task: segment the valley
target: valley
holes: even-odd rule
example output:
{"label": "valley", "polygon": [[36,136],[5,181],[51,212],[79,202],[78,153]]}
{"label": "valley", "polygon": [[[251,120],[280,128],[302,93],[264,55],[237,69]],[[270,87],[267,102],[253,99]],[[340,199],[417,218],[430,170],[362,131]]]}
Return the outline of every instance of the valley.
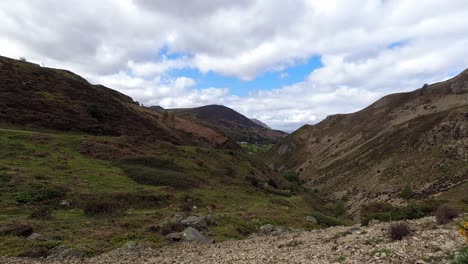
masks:
{"label": "valley", "polygon": [[[362,111],[350,114],[330,116],[318,124],[305,126],[290,134],[271,129],[224,106],[214,105],[183,109],[167,109],[143,106],[129,97],[104,86],[95,85],[68,71],[43,67],[27,62],[0,57],[0,255],[6,263],[58,263],[67,259],[92,263],[131,263],[137,259],[148,259],[150,263],[220,263],[219,259],[239,263],[289,261],[293,263],[323,263],[382,260],[386,263],[412,263],[422,259],[426,249],[415,241],[439,237],[434,246],[434,257],[448,262],[465,243],[455,224],[467,220],[463,213],[468,210],[468,70],[445,82],[428,85],[412,92],[386,96]],[[388,222],[409,220],[415,236],[398,241],[387,240]],[[458,212],[445,223],[437,225],[433,215],[447,207]],[[380,238],[392,254],[372,254],[373,240]],[[414,249],[415,256],[402,252],[406,245]],[[271,252],[270,244],[279,251]]]}

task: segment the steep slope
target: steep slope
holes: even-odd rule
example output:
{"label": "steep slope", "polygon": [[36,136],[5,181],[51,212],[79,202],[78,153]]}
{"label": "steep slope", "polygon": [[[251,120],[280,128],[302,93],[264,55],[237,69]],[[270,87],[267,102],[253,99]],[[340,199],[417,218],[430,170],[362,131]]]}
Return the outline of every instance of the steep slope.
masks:
{"label": "steep slope", "polygon": [[268,125],[259,120],[254,118],[250,118],[250,120],[256,124],[268,129],[271,129]]}
{"label": "steep slope", "polygon": [[218,128],[230,137],[239,142],[243,141],[244,142],[261,144],[272,143],[276,142],[287,135],[287,133],[280,131],[266,128],[254,122],[241,114],[227,107],[219,105],[208,105],[202,107],[182,109],[174,109],[176,116],[191,117],[204,122],[214,127]]}
{"label": "steep slope", "polygon": [[398,195],[404,186],[409,186],[415,193],[415,197],[426,197],[440,194],[443,198],[462,200],[467,199],[468,161],[468,69],[453,79],[424,87],[413,92],[394,94],[384,97],[368,107],[356,113],[330,116],[318,124],[304,126],[277,144],[266,156],[270,160],[271,166],[280,171],[293,170],[297,172],[305,185],[336,198],[346,196],[350,199],[349,204],[356,208],[362,203],[377,199],[399,202]]}
{"label": "steep slope", "polygon": [[79,131],[99,135],[107,135],[118,136],[122,135],[143,137],[147,140],[159,140],[181,145],[210,146],[224,148],[238,148],[238,146],[219,131],[193,121],[181,118],[176,118],[172,120],[163,120],[162,114],[140,106],[129,97],[118,92],[100,85],[92,85],[82,78],[68,71],[46,68],[31,63],[0,57],[0,123],[37,128],[43,128],[66,131]]}

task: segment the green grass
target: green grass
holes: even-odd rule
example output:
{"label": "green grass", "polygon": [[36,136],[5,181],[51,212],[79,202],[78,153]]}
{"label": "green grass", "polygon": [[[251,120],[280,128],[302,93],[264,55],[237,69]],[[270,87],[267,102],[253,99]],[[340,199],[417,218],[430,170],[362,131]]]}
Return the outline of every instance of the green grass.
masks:
{"label": "green grass", "polygon": [[[310,194],[301,193],[287,197],[256,188],[246,178],[262,175],[262,163],[254,157],[242,152],[218,150],[185,146],[177,146],[161,143],[136,143],[132,138],[114,137],[101,137],[75,133],[56,133],[52,131],[31,131],[0,128],[0,220],[0,226],[19,224],[29,225],[38,233],[47,238],[47,242],[33,242],[17,237],[0,237],[0,255],[17,256],[35,256],[45,252],[48,248],[61,244],[81,249],[91,255],[113,250],[130,240],[145,241],[156,247],[168,245],[161,234],[149,231],[151,227],[168,219],[176,213],[187,215],[210,213],[219,219],[219,225],[209,229],[217,240],[244,238],[257,230],[259,226],[268,223],[290,227],[310,229],[318,226],[305,221],[304,217],[318,211],[328,214],[320,205],[320,199]],[[87,201],[113,201],[124,205],[118,214],[85,214]],[[29,217],[40,208],[51,211],[50,219],[39,219]],[[60,207],[60,200],[71,201],[71,207]],[[90,149],[83,146],[95,146]]]}
{"label": "green grass", "polygon": [[274,145],[275,144],[259,144],[245,143],[241,143],[240,145],[242,149],[248,153],[253,154],[265,153],[271,149]]}

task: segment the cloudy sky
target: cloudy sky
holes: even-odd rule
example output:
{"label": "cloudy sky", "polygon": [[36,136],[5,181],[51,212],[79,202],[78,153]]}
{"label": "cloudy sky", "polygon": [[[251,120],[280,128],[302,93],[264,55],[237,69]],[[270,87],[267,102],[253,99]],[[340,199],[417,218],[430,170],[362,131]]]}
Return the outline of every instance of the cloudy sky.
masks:
{"label": "cloudy sky", "polygon": [[306,123],[313,124],[330,114],[351,112],[361,109],[385,94],[416,89],[426,83],[432,83],[452,77],[468,67],[468,0],[341,0],[293,0],[287,1],[265,0],[191,0],[74,0],[1,0],[0,5],[0,55],[16,58],[22,57],[49,67],[66,68],[83,76],[93,83],[103,84],[129,95],[145,105],[160,105],[167,108],[191,107],[209,104],[224,104],[248,116],[258,118],[276,129],[293,130]]}

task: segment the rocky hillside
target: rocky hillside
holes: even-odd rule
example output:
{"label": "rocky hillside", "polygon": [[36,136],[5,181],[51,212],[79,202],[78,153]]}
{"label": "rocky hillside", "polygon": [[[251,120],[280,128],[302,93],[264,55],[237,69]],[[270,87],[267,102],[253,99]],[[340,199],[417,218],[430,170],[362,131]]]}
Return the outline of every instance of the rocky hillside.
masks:
{"label": "rocky hillside", "polygon": [[98,264],[111,263],[235,263],[314,263],[318,264],[335,263],[393,263],[398,264],[409,263],[449,263],[454,259],[460,258],[457,251],[461,249],[465,243],[465,238],[459,235],[454,225],[437,226],[432,218],[425,218],[408,222],[413,233],[401,240],[392,241],[388,236],[389,223],[377,223],[367,227],[354,226],[350,227],[335,227],[307,232],[298,232],[274,236],[263,236],[241,241],[230,241],[214,244],[192,244],[186,243],[169,248],[161,249],[152,249],[133,243],[109,253],[81,261],[75,258],[39,260],[13,259],[2,259],[8,263],[16,264],[65,263],[94,263]]}
{"label": "rocky hillside", "polygon": [[266,156],[272,167],[279,171],[293,170],[297,172],[305,186],[336,198],[349,197],[348,204],[357,208],[360,204],[375,200],[401,201],[399,195],[404,186],[414,198],[434,196],[461,202],[468,200],[467,184],[468,174],[468,69],[454,78],[443,82],[427,85],[412,92],[388,95],[366,108],[356,113],[330,116],[318,124],[304,126],[277,144]]}
{"label": "rocky hillside", "polygon": [[174,109],[177,116],[193,118],[212,126],[218,128],[231,138],[238,142],[246,142],[254,144],[262,144],[275,143],[288,134],[278,130],[273,130],[256,123],[248,118],[230,108],[220,105],[208,105],[202,107],[183,109]]}
{"label": "rocky hillside", "polygon": [[222,148],[238,148],[234,142],[229,139],[221,132],[189,119],[175,118],[167,120],[159,113],[140,106],[129,97],[109,88],[99,85],[92,85],[82,78],[68,71],[42,67],[31,63],[0,57],[0,124],[7,124],[18,127],[45,128],[54,130],[84,132],[97,135],[128,136],[143,137],[147,140],[158,140],[180,145],[208,146]]}

